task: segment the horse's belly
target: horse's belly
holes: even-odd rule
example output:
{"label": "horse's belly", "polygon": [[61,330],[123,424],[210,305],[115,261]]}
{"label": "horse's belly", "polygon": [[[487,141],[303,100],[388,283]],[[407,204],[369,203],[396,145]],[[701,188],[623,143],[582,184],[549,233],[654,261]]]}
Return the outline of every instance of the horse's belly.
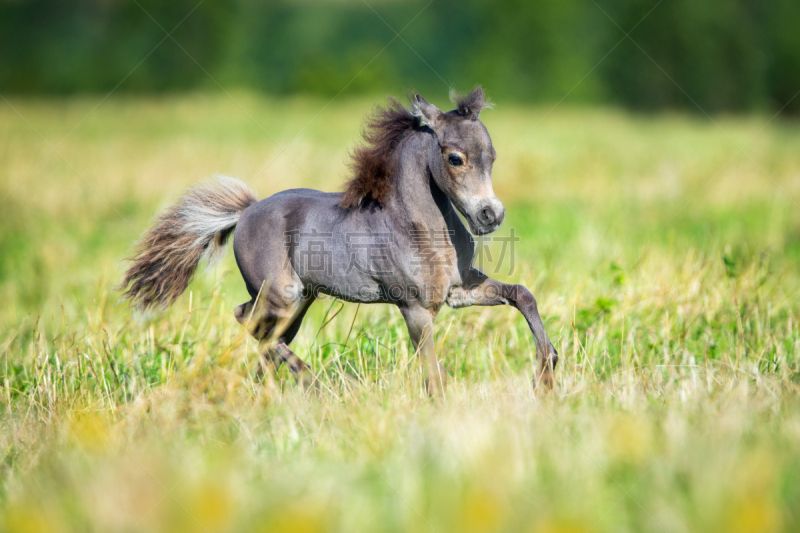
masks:
{"label": "horse's belly", "polygon": [[385,293],[381,290],[381,286],[375,283],[332,283],[328,282],[324,284],[314,284],[314,292],[318,295],[323,294],[349,302],[356,303],[387,303],[390,301],[385,297]]}

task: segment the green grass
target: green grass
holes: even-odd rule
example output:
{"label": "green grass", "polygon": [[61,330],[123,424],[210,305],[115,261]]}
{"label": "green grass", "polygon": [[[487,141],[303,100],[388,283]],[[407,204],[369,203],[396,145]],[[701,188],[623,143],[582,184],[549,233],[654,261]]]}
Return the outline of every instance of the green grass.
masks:
{"label": "green grass", "polygon": [[[13,99],[0,106],[0,373],[0,531],[343,531],[521,531],[530,532],[707,531],[797,531],[800,527],[800,208],[800,125],[768,117],[636,116],[611,109],[499,107],[483,114],[499,155],[494,174],[495,190],[507,206],[506,236],[512,227],[520,240],[495,277],[527,285],[536,296],[546,326],[561,356],[555,392],[544,394],[530,389],[535,346],[523,319],[511,308],[476,308],[440,313],[435,333],[438,353],[452,377],[446,399],[437,405],[425,396],[420,371],[399,313],[388,306],[359,306],[327,300],[315,303],[293,346],[322,381],[318,395],[299,391],[284,368],[274,381],[256,379],[257,352],[231,313],[247,296],[232,258],[201,274],[173,308],[156,316],[135,316],[115,293],[129,247],[153,216],[191,184],[219,171],[243,178],[263,196],[297,185],[335,190],[346,176],[345,157],[373,100],[270,100],[243,93],[224,97],[197,94],[154,98]],[[494,260],[500,243],[490,243]]]}

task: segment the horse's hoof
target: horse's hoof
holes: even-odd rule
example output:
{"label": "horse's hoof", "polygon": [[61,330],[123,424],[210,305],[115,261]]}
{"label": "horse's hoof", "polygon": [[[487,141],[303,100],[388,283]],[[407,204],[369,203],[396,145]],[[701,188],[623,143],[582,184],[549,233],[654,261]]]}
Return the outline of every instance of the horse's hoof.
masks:
{"label": "horse's hoof", "polygon": [[559,358],[558,354],[554,347],[550,344],[547,350],[547,358],[542,361],[540,370],[535,374],[532,383],[534,389],[541,385],[548,391],[553,389],[555,384],[554,372],[558,362]]}
{"label": "horse's hoof", "polygon": [[302,391],[307,394],[312,395],[319,397],[321,396],[322,391],[319,380],[313,374],[308,376],[303,376],[297,379],[298,384]]}
{"label": "horse's hoof", "polygon": [[307,391],[315,389],[319,389],[320,385],[318,379],[310,369],[307,366],[296,371],[292,370],[294,376],[297,384],[299,385],[302,390]]}
{"label": "horse's hoof", "polygon": [[425,379],[425,385],[426,391],[431,398],[440,398],[444,397],[447,381],[447,374],[443,367],[439,364],[438,374]]}
{"label": "horse's hoof", "polygon": [[554,377],[552,372],[546,371],[541,374],[533,377],[532,384],[534,390],[540,390],[540,388],[547,392],[553,390],[555,383]]}
{"label": "horse's hoof", "polygon": [[549,391],[553,389],[555,385],[554,369],[559,357],[555,354],[551,354],[549,357],[549,361],[544,361],[540,370],[534,373],[532,383],[534,390],[538,389],[540,387],[546,391]]}
{"label": "horse's hoof", "polygon": [[445,392],[445,388],[443,385],[430,380],[426,379],[425,384],[426,391],[429,397],[436,399],[444,397]]}

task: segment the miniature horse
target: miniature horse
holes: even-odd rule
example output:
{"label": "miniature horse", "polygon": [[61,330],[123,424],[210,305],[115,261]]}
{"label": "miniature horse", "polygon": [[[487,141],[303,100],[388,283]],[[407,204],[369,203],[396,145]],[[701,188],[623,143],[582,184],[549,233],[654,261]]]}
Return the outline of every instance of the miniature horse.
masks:
{"label": "miniature horse", "polygon": [[219,258],[230,235],[235,232],[233,250],[251,300],[237,307],[234,315],[260,342],[260,350],[274,369],[284,361],[303,384],[313,381],[309,368],[289,347],[309,307],[321,293],[349,302],[394,304],[400,309],[424,369],[429,395],[443,394],[448,376],[434,354],[433,321],[444,304],[454,308],[476,305],[513,305],[523,314],[536,341],[538,365],[534,381],[551,386],[558,356],[542,324],[533,295],[523,286],[500,283],[472,267],[475,243],[453,208],[465,217],[473,234],[482,235],[495,231],[504,219],[504,207],[492,191],[491,174],[496,154],[486,128],[477,117],[486,105],[481,87],[456,100],[457,109],[445,113],[416,94],[409,110],[393,99],[366,122],[365,143],[353,152],[353,176],[342,194],[306,189],[287,190],[260,201],[244,183],[226,176],[194,188],[161,215],[154,226],[141,239],[123,283],[125,295],[140,308],[166,307],[184,292],[202,257]]}

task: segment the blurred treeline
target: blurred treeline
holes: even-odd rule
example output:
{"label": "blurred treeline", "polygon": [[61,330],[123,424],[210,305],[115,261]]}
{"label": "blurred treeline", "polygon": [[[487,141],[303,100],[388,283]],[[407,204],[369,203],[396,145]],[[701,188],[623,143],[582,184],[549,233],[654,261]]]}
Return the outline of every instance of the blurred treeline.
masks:
{"label": "blurred treeline", "polygon": [[[0,91],[18,93],[63,93],[108,91],[119,85],[119,91],[172,91],[206,87],[247,88],[273,93],[333,94],[395,91],[399,88],[440,91],[451,85],[464,89],[481,82],[495,98],[525,101],[558,100],[568,93],[572,102],[609,102],[640,109],[695,108],[689,97],[707,111],[779,109],[800,89],[800,0],[596,0],[529,1],[525,0],[417,0],[410,2],[377,0],[0,0]],[[786,112],[800,112],[800,97],[787,107]]]}

